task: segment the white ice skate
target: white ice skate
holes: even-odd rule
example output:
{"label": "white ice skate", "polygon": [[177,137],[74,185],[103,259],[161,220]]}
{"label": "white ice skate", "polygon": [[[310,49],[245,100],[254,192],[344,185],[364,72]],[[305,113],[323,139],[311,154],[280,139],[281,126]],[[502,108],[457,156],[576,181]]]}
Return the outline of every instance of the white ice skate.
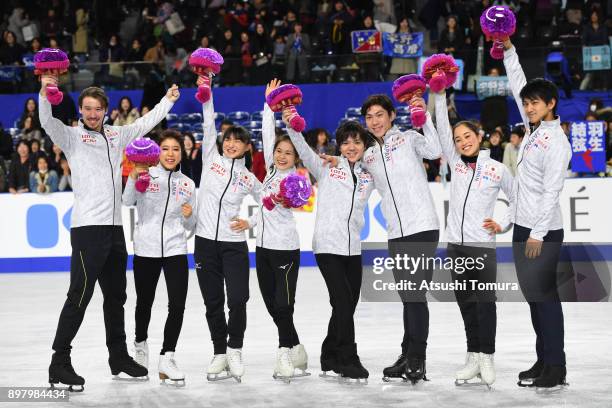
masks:
{"label": "white ice skate", "polygon": [[162,379],[162,384],[167,385],[178,387],[185,387],[185,376],[179,369],[174,358],[174,352],[167,352],[160,356],[158,368],[160,381]]}
{"label": "white ice skate", "polygon": [[142,342],[134,342],[134,360],[140,365],[148,369],[149,365],[149,351],[147,342],[146,340]]}
{"label": "white ice skate", "polygon": [[286,347],[280,347],[277,352],[275,370],[274,368],[273,378],[280,380],[288,384],[293,376],[294,372],[294,366],[291,360],[290,353],[290,349]]}
{"label": "white ice skate", "polygon": [[491,390],[491,384],[495,383],[496,375],[494,363],[494,354],[478,353],[478,361],[480,373],[481,381]]}
{"label": "white ice skate", "polygon": [[207,381],[218,381],[226,379],[231,378],[229,371],[228,363],[226,354],[215,354],[209,365],[207,369]]}
{"label": "white ice skate", "polygon": [[231,376],[238,382],[240,383],[242,377],[244,373],[244,367],[242,359],[242,353],[241,349],[235,349],[228,347],[227,350],[227,360]]}
{"label": "white ice skate", "polygon": [[294,367],[294,372],[293,377],[299,377],[310,376],[311,374],[306,371],[308,367],[308,356],[304,347],[302,344],[298,344],[290,349],[290,357]]}
{"label": "white ice skate", "polygon": [[477,382],[468,382],[477,377],[480,379],[479,353],[472,352],[468,352],[466,356],[466,362],[463,368],[462,368],[456,372],[456,376],[455,385],[459,386],[474,385],[480,385],[483,383],[481,381]]}

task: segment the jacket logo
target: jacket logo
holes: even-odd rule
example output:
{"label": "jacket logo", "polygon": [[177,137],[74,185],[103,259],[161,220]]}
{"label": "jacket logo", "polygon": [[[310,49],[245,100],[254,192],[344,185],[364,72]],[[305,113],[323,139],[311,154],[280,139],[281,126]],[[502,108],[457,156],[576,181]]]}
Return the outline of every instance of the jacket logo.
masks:
{"label": "jacket logo", "polygon": [[235,175],[232,184],[234,191],[235,192],[238,188],[242,188],[248,191],[252,189],[254,184],[248,174],[240,172],[241,173],[235,173]]}
{"label": "jacket logo", "polygon": [[347,180],[347,173],[344,171],[337,168],[330,168],[329,171],[329,176],[331,179],[335,179],[340,181],[344,181]]}
{"label": "jacket logo", "polygon": [[81,134],[81,141],[86,144],[92,144],[92,145],[97,143],[97,140],[95,136],[85,133],[83,134]]}
{"label": "jacket logo", "polygon": [[160,191],[160,187],[158,183],[150,182],[149,186],[147,187],[146,192],[155,193],[161,192]]}
{"label": "jacket logo", "polygon": [[210,168],[211,171],[221,176],[225,176],[226,172],[226,169],[221,165],[217,163],[213,162]]}

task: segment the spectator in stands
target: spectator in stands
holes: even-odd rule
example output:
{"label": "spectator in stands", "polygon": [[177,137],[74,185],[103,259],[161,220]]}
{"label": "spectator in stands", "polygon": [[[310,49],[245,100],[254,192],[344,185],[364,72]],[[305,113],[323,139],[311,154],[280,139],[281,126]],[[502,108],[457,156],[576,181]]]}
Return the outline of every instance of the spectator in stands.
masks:
{"label": "spectator in stands", "polygon": [[462,49],[465,43],[465,39],[462,30],[458,25],[456,16],[451,16],[447,17],[446,28],[442,32],[438,44],[438,52],[449,54],[453,54]]}
{"label": "spectator in stands", "polygon": [[58,191],[72,191],[72,186],[71,171],[67,159],[63,156],[60,161],[60,170],[61,176],[58,187]]}
{"label": "spectator in stands", "polygon": [[24,140],[30,142],[34,140],[41,142],[42,140],[42,133],[40,129],[34,126],[34,120],[32,116],[26,116],[23,123],[23,128],[20,130],[19,139]]}
{"label": "spectator in stands", "polygon": [[72,40],[72,50],[74,54],[88,54],[88,43],[89,31],[88,33],[89,14],[84,8],[80,7],[75,11],[75,15],[71,18],[75,19],[76,28]]}
{"label": "spectator in stands", "polygon": [[583,31],[583,45],[587,46],[608,45],[609,40],[608,37],[608,32],[606,26],[605,26],[600,13],[598,9],[593,9],[590,14],[590,18],[589,23],[584,26]]}
{"label": "spectator in stands", "polygon": [[499,162],[503,162],[503,154],[504,152],[502,146],[502,136],[503,138],[502,132],[496,129],[490,133],[488,143],[490,151],[490,157],[495,160]]}
{"label": "spectator in stands", "polygon": [[296,65],[299,71],[299,82],[305,82],[308,78],[308,60],[311,50],[310,36],[302,32],[303,27],[301,22],[295,22],[293,33],[289,35],[287,40],[286,55],[287,69],[286,78],[288,82],[293,82],[297,79],[295,75]]}
{"label": "spectator in stands", "polygon": [[503,158],[503,162],[509,170],[513,176],[515,176],[517,167],[519,149],[525,133],[524,129],[521,125],[512,129],[510,137],[510,142],[505,145]]}
{"label": "spectator in stands", "polygon": [[99,74],[102,82],[110,85],[115,84],[120,85],[123,81],[123,65],[118,63],[124,61],[125,57],[125,53],[117,35],[113,33],[110,37],[107,44],[100,49],[99,61],[106,64],[102,66]]}
{"label": "spectator in stands", "polygon": [[249,34],[246,32],[242,32],[240,35],[240,51],[241,55],[242,75],[242,82],[247,85],[250,84],[251,71],[253,66],[253,57],[251,52],[251,48]]}
{"label": "spectator in stands", "polygon": [[[361,53],[356,55],[356,61],[360,70],[361,80],[367,82],[374,82],[380,80],[380,73],[382,64],[381,53]],[[360,29],[365,30],[376,30],[372,16],[366,15],[363,20]]]}
{"label": "spectator in stands", "polygon": [[22,28],[30,24],[30,21],[28,17],[25,13],[25,10],[21,7],[15,7],[12,12],[11,16],[9,18],[8,30],[12,32],[17,44],[21,45],[25,45],[24,37],[22,32]]}
{"label": "spectator in stands", "polygon": [[322,128],[316,128],[307,132],[305,137],[308,144],[313,150],[319,154],[334,155],[336,154],[336,147],[331,141],[331,136],[328,131]]}
{"label": "spectator in stands", "polygon": [[[351,53],[350,42],[350,36],[344,13],[340,12],[333,15],[329,34],[330,41],[333,54],[340,55],[345,55]],[[340,4],[338,1],[336,4]]]}
{"label": "spectator in stands", "polygon": [[[402,75],[413,73],[417,71],[417,58],[392,58],[390,70],[391,80],[394,80],[398,78]],[[408,18],[405,16],[400,19],[396,32],[397,33],[412,33]]]}
{"label": "spectator in stands", "polygon": [[161,39],[158,39],[155,44],[155,45],[151,47],[145,52],[144,57],[144,61],[148,62],[152,64],[156,64],[159,68],[163,70],[164,68],[165,52],[165,48],[163,43]]}
{"label": "spectator in stands", "polygon": [[4,40],[0,49],[0,61],[1,65],[22,65],[23,63],[22,59],[25,52],[24,47],[17,43],[16,36],[12,31],[7,31],[4,36]]}
{"label": "spectator in stands", "polygon": [[199,187],[200,180],[202,169],[202,151],[197,147],[195,139],[192,133],[188,132],[184,136],[184,156],[181,161],[180,166],[183,173],[194,181],[196,187]]}
{"label": "spectator in stands", "polygon": [[30,191],[36,193],[45,194],[58,191],[58,176],[55,170],[49,169],[48,162],[46,157],[38,157],[37,164],[38,170],[31,172],[29,177]]}
{"label": "spectator in stands", "polygon": [[30,155],[31,169],[33,170],[37,170],[37,165],[39,156],[40,157],[47,157],[47,155],[44,150],[41,149],[41,143],[40,141],[36,139],[32,139],[29,143],[30,143]]}
{"label": "spectator in stands", "polygon": [[128,125],[134,123],[140,116],[137,108],[133,106],[132,102],[130,98],[125,96],[120,99],[118,106],[111,113],[110,118],[114,126],[119,126]]}
{"label": "spectator in stands", "polygon": [[259,150],[256,150],[254,146],[252,148],[252,162],[251,171],[257,178],[261,183],[264,180],[267,172],[265,162],[265,158],[263,152]]}
{"label": "spectator in stands", "polygon": [[29,175],[32,170],[32,164],[30,160],[30,145],[25,141],[19,141],[16,148],[17,152],[13,155],[9,169],[8,176],[8,180],[9,192],[12,194],[18,194],[30,191],[29,188]]}
{"label": "spectator in stands", "polygon": [[227,29],[224,32],[217,49],[223,56],[225,60],[224,64],[222,66],[220,76],[222,86],[223,85],[233,85],[239,82],[242,76],[241,61],[240,59],[241,55],[241,50],[240,46],[236,41],[231,30]]}
{"label": "spectator in stands", "polygon": [[29,48],[27,52],[27,54],[32,55],[32,58],[34,54],[42,49],[42,45],[39,38],[37,37],[31,40],[29,44]]}
{"label": "spectator in stands", "polygon": [[272,44],[263,24],[258,22],[255,27],[255,32],[251,40],[251,49],[250,51],[254,62],[252,79],[251,83],[254,85],[260,85],[267,84],[272,78],[271,64],[272,56]]}
{"label": "spectator in stands", "polygon": [[47,16],[42,22],[41,26],[42,30],[42,34],[44,38],[54,38],[58,39],[62,37],[63,25],[60,19],[56,15],[55,9],[49,8],[47,11]]}
{"label": "spectator in stands", "polygon": [[13,146],[13,140],[11,135],[5,131],[1,123],[0,124],[0,159],[6,160],[10,160],[11,157],[14,151]]}
{"label": "spectator in stands", "polygon": [[24,126],[25,118],[29,117],[33,119],[33,124],[35,128],[39,129],[41,128],[39,118],[37,101],[33,98],[28,98],[24,104],[24,108],[17,125],[21,130]]}
{"label": "spectator in stands", "polygon": [[274,38],[272,63],[274,71],[274,77],[279,78],[285,78],[284,73],[285,75],[286,47],[285,39],[282,35],[278,34]]}
{"label": "spectator in stands", "polygon": [[52,144],[51,152],[48,157],[48,165],[49,169],[55,170],[59,175],[61,172],[61,166],[60,168],[61,159],[65,157],[60,147],[56,144]]}
{"label": "spectator in stands", "polygon": [[374,5],[373,12],[373,16],[374,20],[387,23],[394,24],[396,23],[395,16],[394,2],[391,0],[373,0]]}

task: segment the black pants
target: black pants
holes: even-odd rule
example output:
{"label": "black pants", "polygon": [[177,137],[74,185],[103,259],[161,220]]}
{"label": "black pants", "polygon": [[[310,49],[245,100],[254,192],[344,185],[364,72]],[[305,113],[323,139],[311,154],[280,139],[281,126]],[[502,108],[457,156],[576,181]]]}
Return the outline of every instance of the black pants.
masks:
{"label": "black pants", "polygon": [[362,277],[362,255],[346,256],[331,254],[315,254],[317,263],[327,286],[332,312],[329,322],[327,335],[323,342],[321,350],[321,359],[324,360],[341,356],[354,350],[355,338],[354,313],[359,300]]}
{"label": "black pants", "polygon": [[294,325],[293,318],[296,288],[300,263],[300,250],[273,250],[260,247],[256,247],[256,269],[259,286],[266,307],[278,329],[279,347],[292,347],[299,344],[299,338]]}
{"label": "black pants", "polygon": [[168,314],[165,325],[163,345],[160,354],[170,351],[174,352],[182,326],[187,293],[189,276],[187,255],[178,255],[170,257],[157,258],[134,256],[134,279],[137,298],[135,313],[135,336],[137,342],[145,341],[148,337],[148,328],[151,316],[151,311],[159,278],[163,267],[168,297]]}
{"label": "black pants", "polygon": [[518,278],[522,292],[527,300],[530,308],[532,324],[536,335],[536,350],[538,360],[551,365],[565,365],[564,340],[564,320],[562,307],[557,289],[559,257],[564,234],[563,229],[548,231],[544,239],[540,256],[534,259],[528,259],[525,255],[525,243],[529,237],[531,230],[515,224],[513,234],[513,254]]}
{"label": "black pants", "polygon": [[480,270],[475,267],[465,271],[459,268],[451,271],[453,281],[467,284],[467,290],[455,290],[455,296],[463,318],[467,342],[467,352],[495,354],[496,316],[495,291],[484,291],[472,290],[470,280],[475,280],[482,283],[495,283],[497,274],[496,251],[492,248],[483,248],[448,244],[447,256],[454,259],[465,258],[477,260],[479,257],[485,266]]}
{"label": "black pants", "polygon": [[85,226],[71,229],[71,244],[72,248],[70,278],[70,284],[66,301],[61,312],[55,337],[52,348],[59,354],[69,354],[71,349],[71,343],[76,335],[83,320],[86,308],[93,295],[96,280],[99,284],[104,298],[103,308],[106,333],[106,344],[111,357],[127,355],[124,313],[124,306],[126,299],[126,277],[127,253],[123,230],[122,226]]}
{"label": "black pants", "polygon": [[[214,354],[225,354],[228,346],[232,348],[242,348],[244,335],[246,328],[246,304],[249,298],[249,268],[248,247],[246,241],[238,242],[215,241],[196,236],[194,256],[199,285],[206,307],[206,316],[214,347]],[[224,289],[227,290],[227,303],[229,311],[229,317],[226,322],[224,307],[225,303],[225,296]]]}
{"label": "black pants", "polygon": [[[403,354],[412,357],[426,358],[427,341],[429,328],[429,313],[425,290],[415,290],[413,291],[398,291],[403,303],[403,312],[404,334],[401,346]],[[440,235],[438,230],[429,230],[403,237],[389,240],[389,256],[393,258],[406,255],[411,258],[428,257],[434,257]],[[398,283],[403,280],[414,281],[418,288],[422,281],[431,282],[434,271],[430,268],[420,268],[417,272],[394,269],[394,279]]]}

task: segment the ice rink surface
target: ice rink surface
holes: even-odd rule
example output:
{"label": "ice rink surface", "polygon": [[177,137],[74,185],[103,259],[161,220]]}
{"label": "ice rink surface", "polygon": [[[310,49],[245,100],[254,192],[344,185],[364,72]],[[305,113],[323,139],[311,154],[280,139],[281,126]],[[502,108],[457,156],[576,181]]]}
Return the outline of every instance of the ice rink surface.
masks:
{"label": "ice rink surface", "polygon": [[[246,371],[241,385],[232,380],[210,383],[205,378],[205,370],[212,356],[212,346],[205,318],[205,311],[196,276],[192,270],[183,328],[176,352],[177,363],[186,375],[186,388],[178,389],[159,385],[157,366],[167,308],[167,299],[164,280],[160,279],[149,332],[150,362],[150,381],[145,383],[123,383],[112,380],[107,362],[101,293],[98,287],[89,306],[82,326],[73,344],[72,360],[76,371],[86,379],[84,394],[71,394],[70,403],[0,403],[0,406],[75,407],[328,407],[612,407],[612,305],[608,303],[564,304],[568,377],[569,387],[554,394],[542,395],[516,385],[517,372],[528,369],[535,360],[534,338],[527,305],[523,303],[498,303],[497,351],[495,357],[497,380],[491,392],[482,387],[460,388],[454,385],[454,371],[463,364],[465,353],[465,336],[458,307],[453,303],[430,303],[430,330],[427,363],[428,375],[431,381],[414,386],[404,383],[382,383],[382,368],[393,363],[399,353],[402,333],[402,309],[400,303],[360,303],[355,316],[358,351],[364,365],[370,372],[369,384],[363,386],[343,384],[319,378],[319,352],[331,310],[325,285],[317,268],[301,268],[296,299],[295,320],[300,339],[308,351],[311,376],[294,380],[290,385],[272,380],[277,341],[277,331],[262,302],[254,270],[251,270],[251,297],[248,304],[248,322],[243,353]],[[0,386],[45,386],[57,321],[68,287],[69,273],[0,274]],[[132,354],[135,296],[132,272],[128,272],[128,298],[125,309],[128,346]]]}

